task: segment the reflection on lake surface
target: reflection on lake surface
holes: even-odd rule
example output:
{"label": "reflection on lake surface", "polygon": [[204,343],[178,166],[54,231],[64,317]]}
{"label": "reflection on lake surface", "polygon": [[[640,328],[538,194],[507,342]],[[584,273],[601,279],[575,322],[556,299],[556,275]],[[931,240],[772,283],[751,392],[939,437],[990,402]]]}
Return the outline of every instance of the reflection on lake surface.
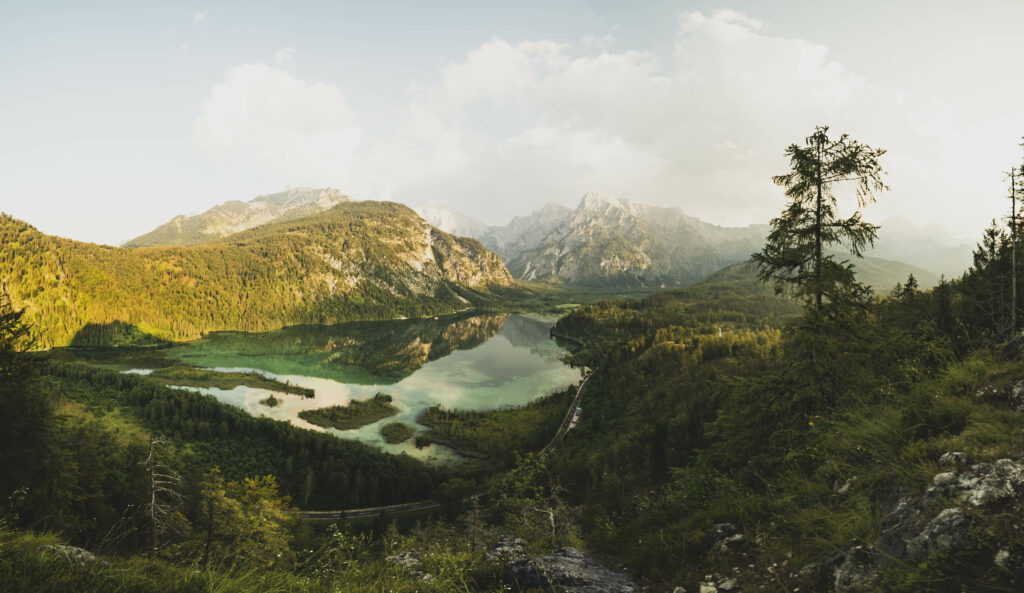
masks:
{"label": "reflection on lake surface", "polygon": [[[288,421],[300,427],[324,430],[297,417],[300,411],[368,399],[380,391],[391,395],[400,414],[351,431],[326,430],[345,438],[358,440],[393,453],[404,452],[417,457],[442,462],[454,459],[452,451],[434,445],[417,451],[411,439],[401,444],[387,444],[379,433],[381,425],[398,420],[422,431],[416,420],[427,407],[437,404],[460,410],[488,410],[510,405],[521,405],[578,381],[581,373],[560,361],[565,351],[548,336],[553,321],[520,315],[482,314],[434,319],[351,323],[329,326],[300,326],[259,334],[229,332],[213,334],[199,341],[179,345],[160,351],[166,356],[191,365],[222,370],[251,370],[315,390],[314,399],[244,386],[231,389],[203,388],[199,390],[254,414]],[[274,408],[258,403],[273,393],[279,402]]]}

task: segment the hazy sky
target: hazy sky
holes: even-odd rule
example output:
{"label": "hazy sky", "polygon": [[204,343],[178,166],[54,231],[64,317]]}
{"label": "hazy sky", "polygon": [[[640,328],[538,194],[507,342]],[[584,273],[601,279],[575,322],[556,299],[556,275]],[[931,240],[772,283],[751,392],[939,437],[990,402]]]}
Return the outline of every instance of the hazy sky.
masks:
{"label": "hazy sky", "polygon": [[4,2],[0,9],[0,208],[52,234],[117,244],[182,213],[196,213],[229,199],[246,200],[292,186],[334,186],[359,199],[391,199],[413,205],[436,203],[495,224],[553,201],[573,206],[584,192],[596,191],[644,202],[674,206],[718,224],[765,222],[780,210],[784,199],[769,177],[785,171],[784,149],[822,124],[888,151],[889,191],[868,212],[877,221],[896,214],[936,223],[971,239],[1007,206],[1002,172],[1021,161],[1024,130],[1024,2],[831,2],[821,1],[651,2],[521,1],[511,2],[227,2],[164,3]]}

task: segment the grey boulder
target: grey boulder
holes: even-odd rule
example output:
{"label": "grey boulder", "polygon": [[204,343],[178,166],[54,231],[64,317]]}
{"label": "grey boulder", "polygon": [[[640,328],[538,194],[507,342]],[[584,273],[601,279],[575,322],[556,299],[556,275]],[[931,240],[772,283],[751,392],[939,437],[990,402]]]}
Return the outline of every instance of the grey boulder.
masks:
{"label": "grey boulder", "polygon": [[514,561],[506,569],[504,575],[507,582],[523,588],[561,589],[573,593],[633,593],[634,588],[628,575],[614,572],[597,564],[588,555],[575,548],[567,547],[556,550],[552,556],[538,556]]}

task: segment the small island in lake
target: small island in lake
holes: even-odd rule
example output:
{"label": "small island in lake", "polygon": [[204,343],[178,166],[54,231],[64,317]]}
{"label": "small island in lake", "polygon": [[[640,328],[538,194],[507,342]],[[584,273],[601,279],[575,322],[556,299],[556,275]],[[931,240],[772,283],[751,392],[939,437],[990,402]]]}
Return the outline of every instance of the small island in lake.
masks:
{"label": "small island in lake", "polygon": [[390,444],[397,444],[407,440],[414,434],[414,429],[406,424],[397,422],[391,422],[382,426],[380,432],[386,442]]}
{"label": "small island in lake", "polygon": [[392,404],[392,396],[382,393],[378,393],[373,398],[363,401],[353,401],[345,406],[333,406],[299,412],[298,416],[304,420],[320,427],[347,430],[358,428],[398,413],[399,409]]}
{"label": "small island in lake", "polygon": [[224,389],[232,389],[240,385],[311,397],[315,395],[313,390],[265,376],[257,372],[218,371],[185,365],[175,365],[154,370],[148,376],[169,385],[196,387],[214,387]]}
{"label": "small island in lake", "polygon": [[275,407],[280,404],[280,400],[272,394],[266,398],[259,401],[260,404],[270,407]]}

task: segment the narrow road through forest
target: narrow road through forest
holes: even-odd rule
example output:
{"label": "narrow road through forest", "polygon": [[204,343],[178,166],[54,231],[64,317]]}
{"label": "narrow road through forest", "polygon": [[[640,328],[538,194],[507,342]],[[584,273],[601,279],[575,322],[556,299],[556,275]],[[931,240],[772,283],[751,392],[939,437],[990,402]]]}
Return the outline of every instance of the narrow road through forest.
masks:
{"label": "narrow road through forest", "polygon": [[[313,520],[325,520],[343,518],[359,518],[393,514],[421,510],[429,510],[440,508],[441,503],[430,499],[413,502],[374,507],[339,510],[313,511],[302,511],[300,515],[302,519]],[[547,455],[557,444],[561,442],[573,425],[572,419],[581,401],[588,383],[595,373],[587,372],[561,424],[553,437],[538,453],[542,456]]]}

